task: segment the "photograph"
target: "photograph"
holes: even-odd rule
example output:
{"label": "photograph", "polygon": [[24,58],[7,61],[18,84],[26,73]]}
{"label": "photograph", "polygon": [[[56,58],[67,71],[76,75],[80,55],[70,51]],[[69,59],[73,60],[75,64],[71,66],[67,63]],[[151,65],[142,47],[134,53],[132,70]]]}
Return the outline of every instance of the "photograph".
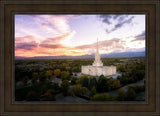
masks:
{"label": "photograph", "polygon": [[49,101],[66,103],[65,102],[76,103],[83,102],[81,103],[96,102],[121,101],[125,102],[132,101],[146,101],[146,46],[146,14],[104,14],[99,14],[14,14],[14,100],[20,102]]}

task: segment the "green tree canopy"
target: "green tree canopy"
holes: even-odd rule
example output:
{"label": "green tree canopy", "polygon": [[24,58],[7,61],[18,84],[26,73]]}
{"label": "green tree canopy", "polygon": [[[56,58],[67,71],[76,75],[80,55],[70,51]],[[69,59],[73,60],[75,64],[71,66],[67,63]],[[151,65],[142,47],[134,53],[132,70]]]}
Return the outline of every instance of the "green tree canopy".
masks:
{"label": "green tree canopy", "polygon": [[81,87],[80,85],[73,85],[69,92],[70,94],[70,95],[74,96],[77,95],[81,95],[82,96],[87,94],[89,90],[85,87]]}
{"label": "green tree canopy", "polygon": [[115,89],[121,87],[120,81],[116,79],[110,78],[108,81],[109,86],[113,89]]}
{"label": "green tree canopy", "polygon": [[72,77],[71,81],[71,85],[75,85],[76,83],[77,78],[76,77]]}
{"label": "green tree canopy", "polygon": [[69,72],[65,71],[62,71],[61,74],[61,79],[64,80],[69,80],[70,78]]}
{"label": "green tree canopy", "polygon": [[61,69],[55,69],[54,72],[55,77],[56,76],[60,76],[61,71],[59,70]]}
{"label": "green tree canopy", "polygon": [[114,101],[116,99],[114,97],[106,93],[101,93],[103,94],[95,94],[92,98],[91,96],[91,101]]}
{"label": "green tree canopy", "polygon": [[82,81],[82,85],[83,87],[87,87],[88,89],[89,81],[88,77],[84,77]]}
{"label": "green tree canopy", "polygon": [[77,84],[82,84],[84,78],[88,78],[88,76],[87,75],[83,75],[79,77],[76,81]]}
{"label": "green tree canopy", "polygon": [[44,94],[42,98],[44,101],[55,101],[55,91],[52,89],[48,89],[50,90],[47,90]]}
{"label": "green tree canopy", "polygon": [[89,94],[90,97],[94,96],[96,93],[96,88],[93,86]]}
{"label": "green tree canopy", "polygon": [[98,91],[101,92],[105,92],[109,90],[109,86],[107,80],[107,78],[102,75],[99,77],[98,84]]}
{"label": "green tree canopy", "polygon": [[121,88],[118,92],[117,100],[121,101],[125,101],[126,98],[126,94],[124,90],[122,89]]}
{"label": "green tree canopy", "polygon": [[46,77],[49,78],[51,77],[53,72],[51,71],[53,70],[47,70],[45,74]]}
{"label": "green tree canopy", "polygon": [[129,88],[126,93],[126,96],[128,101],[132,101],[135,100],[136,96],[136,95],[135,91],[131,88]]}
{"label": "green tree canopy", "polygon": [[98,85],[97,81],[95,77],[88,79],[90,80],[89,83],[89,87],[90,91],[94,86],[97,91]]}
{"label": "green tree canopy", "polygon": [[63,80],[61,85],[61,89],[64,95],[67,95],[70,84],[68,80]]}

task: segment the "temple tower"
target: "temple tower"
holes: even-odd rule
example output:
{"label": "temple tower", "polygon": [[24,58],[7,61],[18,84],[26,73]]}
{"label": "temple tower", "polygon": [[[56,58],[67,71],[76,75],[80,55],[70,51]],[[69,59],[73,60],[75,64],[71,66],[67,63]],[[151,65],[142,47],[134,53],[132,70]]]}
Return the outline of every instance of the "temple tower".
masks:
{"label": "temple tower", "polygon": [[101,60],[99,52],[98,39],[97,40],[97,44],[96,49],[95,60],[92,65],[93,66],[103,66],[103,64]]}
{"label": "temple tower", "polygon": [[107,76],[116,74],[116,66],[103,66],[103,64],[101,60],[99,52],[98,39],[97,40],[96,51],[95,55],[95,59],[92,65],[88,65],[84,66],[82,64],[81,69],[81,73],[84,74],[95,76],[97,76],[97,78],[101,75]]}

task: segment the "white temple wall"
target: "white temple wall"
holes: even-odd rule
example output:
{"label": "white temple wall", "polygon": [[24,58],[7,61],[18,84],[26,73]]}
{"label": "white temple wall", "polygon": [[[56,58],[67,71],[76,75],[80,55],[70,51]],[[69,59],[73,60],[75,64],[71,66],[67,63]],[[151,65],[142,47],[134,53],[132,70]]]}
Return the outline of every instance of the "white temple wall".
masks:
{"label": "white temple wall", "polygon": [[116,74],[116,67],[114,66],[106,66],[98,67],[89,65],[87,66],[82,66],[81,69],[81,73],[84,74],[95,76],[99,76],[103,74],[104,76],[108,76],[111,75]]}
{"label": "white temple wall", "polygon": [[101,67],[97,67],[97,76],[99,76],[103,74],[103,68]]}

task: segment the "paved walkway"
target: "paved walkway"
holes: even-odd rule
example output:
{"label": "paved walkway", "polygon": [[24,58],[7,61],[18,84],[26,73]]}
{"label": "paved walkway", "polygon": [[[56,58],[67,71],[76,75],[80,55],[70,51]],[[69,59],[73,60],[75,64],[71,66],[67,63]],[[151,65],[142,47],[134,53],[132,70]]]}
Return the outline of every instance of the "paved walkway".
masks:
{"label": "paved walkway", "polygon": [[59,94],[57,94],[56,97],[56,101],[65,102],[86,102],[88,101],[84,99],[79,97],[73,96],[75,97],[69,96],[63,96],[63,94],[61,93]]}

